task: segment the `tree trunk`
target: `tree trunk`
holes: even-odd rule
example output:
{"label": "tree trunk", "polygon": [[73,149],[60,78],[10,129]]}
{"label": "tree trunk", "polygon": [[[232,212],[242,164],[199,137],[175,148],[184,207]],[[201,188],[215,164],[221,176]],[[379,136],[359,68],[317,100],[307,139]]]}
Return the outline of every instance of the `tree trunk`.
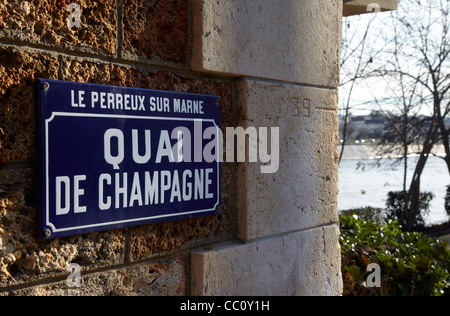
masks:
{"label": "tree trunk", "polygon": [[435,142],[438,131],[435,124],[432,123],[426,139],[423,145],[422,151],[416,166],[409,190],[409,200],[410,204],[406,213],[403,218],[405,227],[402,228],[406,231],[413,231],[415,227],[417,217],[420,213],[420,183],[421,177],[425,167],[427,161],[432,149]]}
{"label": "tree trunk", "polygon": [[428,156],[421,156],[415,170],[413,178],[408,194],[409,205],[407,205],[407,212],[405,212],[403,221],[405,226],[402,228],[406,231],[410,232],[414,230],[417,216],[420,214],[420,189],[421,175],[425,166]]}
{"label": "tree trunk", "polygon": [[341,150],[339,158],[339,164],[340,164],[343,157],[344,152],[346,144],[347,132],[347,123],[349,111],[349,109],[347,105],[345,112],[344,122],[343,131],[343,141],[341,146]]}

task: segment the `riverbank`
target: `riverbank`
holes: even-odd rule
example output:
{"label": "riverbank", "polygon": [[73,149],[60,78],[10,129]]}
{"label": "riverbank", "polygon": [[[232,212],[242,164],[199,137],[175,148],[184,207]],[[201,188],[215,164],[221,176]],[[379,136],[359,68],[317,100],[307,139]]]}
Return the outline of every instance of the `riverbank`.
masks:
{"label": "riverbank", "polygon": [[[387,155],[383,157],[379,153],[375,144],[349,144],[345,146],[344,154],[342,160],[368,160],[377,159],[388,158]],[[409,156],[411,157],[418,156],[422,147],[418,145],[410,145],[409,148]],[[435,145],[432,151],[433,155],[441,156],[445,155],[445,150],[443,145]],[[392,153],[389,157],[394,158],[401,157],[401,153]],[[339,152],[341,152],[342,146],[338,146]]]}
{"label": "riverbank", "polygon": [[[380,161],[380,164],[373,164],[374,160],[381,158],[377,154],[375,145],[367,144],[357,145],[353,144],[345,146],[344,158],[339,167],[339,209],[343,210],[363,207],[369,205],[376,208],[384,209],[386,205],[387,192],[392,191],[402,191],[403,171],[402,165],[394,165],[387,159]],[[443,160],[436,157],[430,157],[427,163],[427,167],[422,177],[422,187],[423,191],[432,192],[435,196],[431,203],[430,212],[425,218],[426,227],[423,232],[430,236],[432,236],[450,243],[450,225],[449,218],[446,212],[444,203],[446,194],[446,186],[450,183],[450,179],[448,173],[442,173],[446,166]],[[443,146],[437,146],[432,150],[435,155],[444,155],[445,151]],[[408,169],[408,182],[413,172],[415,158],[412,153],[412,159]],[[364,168],[359,168],[360,163],[364,165]],[[415,148],[411,148],[411,153]]]}
{"label": "riverbank", "polygon": [[425,227],[424,229],[424,233],[432,237],[434,237],[442,241],[446,241],[448,244],[448,248],[450,251],[450,221],[442,224]]}
{"label": "riverbank", "polygon": [[450,250],[450,235],[445,235],[447,236],[443,236],[436,238],[438,239],[442,241],[443,241],[447,242],[448,246],[448,250]]}
{"label": "riverbank", "polygon": [[450,221],[447,222],[433,225],[425,227],[424,228],[423,232],[430,236],[435,237],[441,236],[445,236],[450,237]]}

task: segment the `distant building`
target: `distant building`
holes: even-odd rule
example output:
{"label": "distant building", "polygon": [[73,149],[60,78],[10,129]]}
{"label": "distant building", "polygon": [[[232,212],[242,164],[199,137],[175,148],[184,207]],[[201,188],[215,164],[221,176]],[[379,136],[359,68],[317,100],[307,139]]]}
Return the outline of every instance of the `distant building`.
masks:
{"label": "distant building", "polygon": [[[381,138],[383,135],[384,128],[387,121],[385,117],[380,114],[376,112],[370,115],[364,116],[353,116],[350,114],[347,118],[347,122],[346,139],[351,141],[372,140]],[[344,138],[343,133],[345,122],[345,116],[340,115],[339,119],[340,137],[341,141]]]}

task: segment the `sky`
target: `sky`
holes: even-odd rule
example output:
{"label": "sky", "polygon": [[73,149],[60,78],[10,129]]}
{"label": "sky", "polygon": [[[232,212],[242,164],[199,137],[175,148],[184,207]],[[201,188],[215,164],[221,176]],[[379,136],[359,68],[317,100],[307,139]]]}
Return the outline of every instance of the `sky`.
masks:
{"label": "sky", "polygon": [[[341,52],[341,63],[343,63],[341,73],[341,84],[346,81],[357,72],[361,50],[364,49],[365,54],[361,60],[360,67],[371,67],[384,58],[392,58],[381,55],[377,55],[377,51],[390,49],[389,45],[385,46],[385,38],[393,37],[392,12],[382,12],[380,13],[372,13],[356,16],[344,18],[343,23],[343,31],[344,43]],[[379,106],[372,101],[376,98],[381,99],[399,89],[394,81],[381,78],[375,78],[362,81],[358,84],[354,86],[350,98],[351,109],[350,112],[354,115],[367,115],[373,110],[380,110]],[[440,18],[439,13],[428,16],[422,11],[414,9],[413,5],[415,0],[410,2],[401,0],[399,10],[395,13],[412,19],[412,21],[418,20],[423,21],[428,18],[435,19],[437,22],[430,31],[431,36],[440,36],[442,29],[439,29]],[[347,84],[339,88],[340,102],[340,109],[346,105],[349,98],[350,84]],[[358,48],[351,58],[346,58],[355,46]],[[440,0],[420,0],[423,4],[434,2],[438,2]],[[423,107],[421,114],[429,115],[430,111]],[[367,31],[367,38],[362,46],[361,41],[365,35]],[[382,110],[391,110],[385,104]],[[401,40],[407,42],[406,34]],[[369,63],[373,60],[376,63]],[[405,53],[410,53],[406,49]]]}
{"label": "sky", "polygon": [[[376,33],[383,32],[389,32],[388,28],[378,20],[390,17],[390,13],[375,13],[356,16],[344,18],[343,23],[344,41],[348,39],[349,47],[346,52],[341,50],[342,58],[346,58],[349,50],[359,45],[367,30],[368,25],[370,25],[367,35],[368,39],[365,51],[370,50],[373,44],[373,38],[377,37]],[[352,110],[351,111],[353,115],[365,115],[370,113],[374,106],[366,103],[373,101],[373,96],[381,96],[385,94],[385,86],[376,80],[367,80],[353,86],[350,97]],[[346,60],[342,67],[341,82],[345,81],[356,72],[357,57],[361,56],[357,52],[354,57]],[[350,91],[350,83],[340,87],[339,91],[340,99],[340,107],[346,106]]]}

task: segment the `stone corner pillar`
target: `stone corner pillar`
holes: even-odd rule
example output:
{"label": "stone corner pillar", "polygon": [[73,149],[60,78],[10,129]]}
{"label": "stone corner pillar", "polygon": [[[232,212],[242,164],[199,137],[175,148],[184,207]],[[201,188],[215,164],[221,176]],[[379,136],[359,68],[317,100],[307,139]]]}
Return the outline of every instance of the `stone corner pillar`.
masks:
{"label": "stone corner pillar", "polygon": [[240,111],[239,126],[256,129],[267,128],[269,149],[271,137],[278,136],[279,161],[275,172],[263,173],[261,167],[268,164],[247,161],[239,164],[237,175],[237,241],[191,253],[192,295],[340,295],[342,291],[337,200],[338,186],[338,112],[339,56],[343,3],[335,0],[314,1],[300,0],[269,1],[265,0],[225,1],[192,0],[194,37],[192,67],[196,72],[221,74],[238,78],[238,107]]}

